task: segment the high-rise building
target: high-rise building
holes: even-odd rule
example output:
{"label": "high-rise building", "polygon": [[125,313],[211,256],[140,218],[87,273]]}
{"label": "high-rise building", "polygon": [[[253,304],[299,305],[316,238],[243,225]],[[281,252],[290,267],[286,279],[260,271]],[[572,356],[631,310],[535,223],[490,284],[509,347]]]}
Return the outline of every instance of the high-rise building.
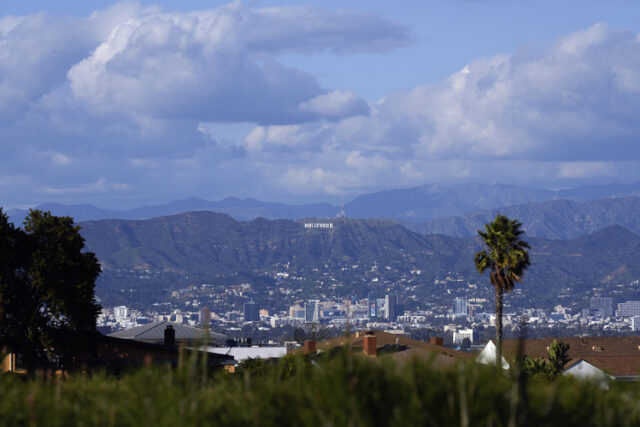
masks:
{"label": "high-rise building", "polygon": [[210,311],[206,306],[199,311],[198,320],[200,325],[205,326],[209,325],[211,318],[211,313]]}
{"label": "high-rise building", "polygon": [[616,316],[623,317],[629,317],[640,316],[640,301],[626,301],[626,302],[618,304],[618,308],[616,312]]}
{"label": "high-rise building", "polygon": [[385,297],[385,318],[391,321],[395,321],[397,318],[397,295],[393,294],[387,294]]}
{"label": "high-rise building", "polygon": [[320,317],[320,304],[319,300],[308,300],[310,301],[304,304],[305,314],[305,323],[314,323],[319,321]]}
{"label": "high-rise building", "polygon": [[252,301],[252,302],[244,304],[244,321],[247,322],[260,321],[259,308],[258,304],[257,304]]}
{"label": "high-rise building", "polygon": [[597,315],[603,317],[608,317],[613,316],[614,312],[612,298],[608,297],[603,298],[602,297],[598,298],[591,298],[590,303],[590,310],[597,310]]}
{"label": "high-rise building", "polygon": [[128,314],[128,308],[125,306],[119,306],[114,308],[114,316],[116,320],[121,321],[127,318]]}
{"label": "high-rise building", "polygon": [[371,292],[370,292],[367,299],[368,303],[368,309],[369,311],[368,316],[369,318],[373,318],[377,317],[377,307],[378,309],[377,299],[375,293]]}
{"label": "high-rise building", "polygon": [[467,315],[468,313],[468,304],[466,299],[464,298],[455,298],[454,307],[454,314],[459,315]]}
{"label": "high-rise building", "polygon": [[376,317],[381,319],[385,318],[386,314],[385,309],[386,311],[385,304],[385,299],[384,297],[382,298],[377,298],[376,301]]}

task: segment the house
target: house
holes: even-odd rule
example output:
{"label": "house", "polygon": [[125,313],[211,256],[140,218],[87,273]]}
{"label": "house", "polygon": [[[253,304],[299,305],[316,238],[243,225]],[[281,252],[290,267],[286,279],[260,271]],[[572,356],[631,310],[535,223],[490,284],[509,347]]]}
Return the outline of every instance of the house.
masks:
{"label": "house", "polygon": [[100,335],[97,341],[97,348],[93,357],[83,361],[87,368],[100,370],[104,369],[109,373],[117,375],[124,371],[150,365],[169,365],[173,367],[177,366],[181,356],[181,350],[183,356],[188,357],[204,356],[208,367],[212,369],[225,367],[236,363],[232,355],[215,354],[193,349],[181,349],[170,343],[155,343],[117,337]]}
{"label": "house", "polygon": [[[13,353],[0,352],[0,357],[2,357],[2,360],[0,360],[0,372],[6,372],[25,373],[24,369],[21,369],[18,364],[16,355]],[[4,354],[4,357],[1,356]]]}
{"label": "house", "polygon": [[116,332],[109,335],[111,337],[127,339],[150,343],[164,343],[165,339],[165,329],[171,328],[174,332],[175,343],[179,345],[202,345],[207,344],[220,345],[224,345],[226,341],[225,335],[209,331],[207,336],[207,330],[197,328],[183,324],[171,322],[164,320],[147,324]]}
{"label": "house", "polygon": [[383,357],[392,359],[400,363],[404,363],[416,357],[431,360],[435,366],[450,365],[465,360],[473,360],[472,354],[447,348],[442,345],[442,337],[433,337],[430,342],[426,342],[409,338],[400,335],[377,330],[365,331],[318,342],[308,340],[303,347],[292,351],[293,354],[312,354],[338,350],[346,347],[355,353],[363,353],[371,357]]}
{"label": "house", "polygon": [[[83,356],[75,363],[83,370],[104,370],[109,373],[117,375],[125,371],[143,366],[156,365],[166,365],[177,366],[181,355],[181,350],[177,344],[202,344],[206,335],[205,331],[187,326],[165,322],[157,322],[106,336],[97,332],[89,337],[83,337],[94,341],[95,346],[93,351],[89,354]],[[218,354],[185,347],[182,351],[187,357],[191,356],[205,357],[209,368],[233,366],[236,362],[232,354]],[[20,358],[13,354],[9,354],[2,360],[1,371],[16,372],[24,372],[20,365]],[[225,336],[220,334],[210,333],[210,342],[220,342]],[[54,371],[59,368],[51,366]]]}
{"label": "house", "polygon": [[[522,340],[522,354],[534,358],[541,358],[548,359],[549,349],[554,339],[558,341],[569,345],[568,355],[570,359],[565,368],[564,375],[572,375],[578,378],[599,380],[608,379],[614,379],[624,381],[631,381],[640,380],[640,336],[630,336],[628,337],[572,337],[529,339]],[[520,339],[504,339],[503,344],[503,354],[502,367],[507,370],[514,362],[519,352]],[[480,363],[489,364],[495,363],[495,345],[493,341],[489,341],[475,360]]]}

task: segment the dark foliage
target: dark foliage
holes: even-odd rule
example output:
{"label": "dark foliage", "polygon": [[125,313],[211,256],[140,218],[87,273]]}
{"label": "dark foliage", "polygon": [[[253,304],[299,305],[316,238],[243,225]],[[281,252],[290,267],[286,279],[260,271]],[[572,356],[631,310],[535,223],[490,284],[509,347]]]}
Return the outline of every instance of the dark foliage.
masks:
{"label": "dark foliage", "polygon": [[144,369],[117,379],[96,375],[91,377],[79,376],[43,382],[36,379],[25,381],[6,375],[0,375],[0,425],[107,425],[118,426],[137,425],[172,426],[210,425],[253,426],[482,426],[569,425],[592,426],[631,426],[640,424],[639,396],[638,387],[613,382],[607,391],[597,385],[561,377],[552,383],[538,377],[521,383],[489,367],[473,363],[443,368],[416,359],[401,365],[372,360],[342,351],[330,357],[320,357],[313,359],[287,357],[277,364],[255,361],[247,363],[247,370],[234,374],[207,372],[198,361],[184,360],[177,369]]}
{"label": "dark foliage", "polygon": [[72,368],[77,357],[91,351],[99,306],[95,303],[94,294],[95,282],[100,272],[100,267],[93,253],[83,252],[84,240],[79,233],[79,229],[70,217],[56,217],[40,211],[32,210],[25,221],[24,230],[14,227],[0,209],[0,348],[19,354],[21,359],[29,370],[50,367],[52,363],[64,369]]}

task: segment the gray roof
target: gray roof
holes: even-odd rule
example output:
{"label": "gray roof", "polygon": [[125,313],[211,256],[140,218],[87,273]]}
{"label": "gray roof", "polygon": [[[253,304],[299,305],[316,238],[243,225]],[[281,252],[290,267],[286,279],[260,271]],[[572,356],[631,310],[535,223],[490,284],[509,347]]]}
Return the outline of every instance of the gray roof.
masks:
{"label": "gray roof", "polygon": [[[176,342],[185,341],[193,341],[205,339],[206,334],[205,330],[186,325],[163,320],[112,333],[109,336],[120,338],[151,342],[164,342],[164,332],[167,326],[171,325],[175,331],[175,336]],[[209,331],[209,343],[224,343],[226,339],[225,335]]]}

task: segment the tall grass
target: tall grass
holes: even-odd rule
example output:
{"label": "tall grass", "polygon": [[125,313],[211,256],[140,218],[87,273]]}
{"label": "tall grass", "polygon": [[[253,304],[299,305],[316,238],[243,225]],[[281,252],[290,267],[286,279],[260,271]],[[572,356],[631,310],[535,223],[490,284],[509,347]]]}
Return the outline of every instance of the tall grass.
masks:
{"label": "tall grass", "polygon": [[634,384],[614,384],[608,389],[562,377],[551,383],[542,379],[520,382],[491,367],[472,363],[440,369],[425,361],[415,360],[400,365],[341,352],[328,359],[311,360],[287,356],[279,364],[269,364],[255,361],[248,363],[237,373],[207,372],[206,365],[195,358],[184,358],[177,369],[154,367],[145,368],[118,379],[102,375],[73,375],[63,379],[26,379],[6,374],[0,376],[0,425],[14,426],[27,425],[185,426],[196,425],[253,426],[467,426],[550,425],[611,426],[640,425],[640,388]]}

